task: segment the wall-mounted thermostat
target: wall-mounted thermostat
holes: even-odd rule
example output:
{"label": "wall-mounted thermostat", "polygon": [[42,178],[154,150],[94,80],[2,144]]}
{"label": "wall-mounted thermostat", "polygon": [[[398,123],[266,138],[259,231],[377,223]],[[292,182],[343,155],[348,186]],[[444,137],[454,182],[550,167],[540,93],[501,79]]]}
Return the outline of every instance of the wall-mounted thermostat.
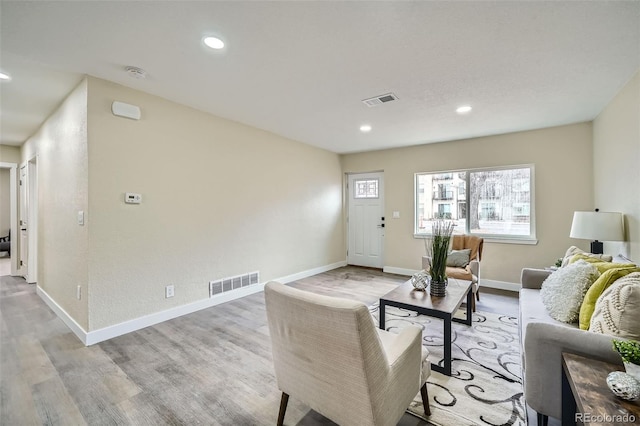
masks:
{"label": "wall-mounted thermostat", "polygon": [[125,193],[125,203],[132,204],[140,204],[142,200],[142,198],[141,194],[133,193]]}

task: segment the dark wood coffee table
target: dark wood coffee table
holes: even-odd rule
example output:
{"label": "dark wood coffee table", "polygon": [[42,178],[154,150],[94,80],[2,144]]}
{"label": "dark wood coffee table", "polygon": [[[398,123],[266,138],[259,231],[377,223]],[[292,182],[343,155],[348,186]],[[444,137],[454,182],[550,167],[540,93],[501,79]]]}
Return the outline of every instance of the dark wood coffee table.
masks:
{"label": "dark wood coffee table", "polygon": [[[472,318],[471,310],[473,294],[471,290],[471,281],[460,280],[449,278],[445,297],[439,297],[431,296],[428,288],[424,291],[415,290],[410,280],[380,298],[379,328],[385,330],[385,306],[392,306],[409,310],[425,315],[442,319],[444,324],[444,367],[432,362],[432,369],[451,377],[451,329],[452,321],[459,322],[471,326]],[[466,296],[466,319],[455,318],[454,314],[458,311]]]}

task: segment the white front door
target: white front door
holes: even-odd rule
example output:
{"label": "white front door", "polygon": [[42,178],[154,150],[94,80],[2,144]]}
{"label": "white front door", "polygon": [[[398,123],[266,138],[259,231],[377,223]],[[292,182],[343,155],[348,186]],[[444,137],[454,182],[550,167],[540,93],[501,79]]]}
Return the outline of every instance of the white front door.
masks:
{"label": "white front door", "polygon": [[348,191],[349,195],[348,204],[348,251],[347,260],[348,264],[378,268],[383,268],[383,253],[385,228],[384,211],[384,175],[380,173],[352,174],[348,176]]}

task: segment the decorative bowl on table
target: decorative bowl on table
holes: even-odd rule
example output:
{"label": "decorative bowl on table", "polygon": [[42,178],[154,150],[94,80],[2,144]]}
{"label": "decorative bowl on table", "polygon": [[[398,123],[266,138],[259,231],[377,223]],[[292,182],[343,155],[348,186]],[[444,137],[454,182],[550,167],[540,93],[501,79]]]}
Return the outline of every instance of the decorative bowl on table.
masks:
{"label": "decorative bowl on table", "polygon": [[618,371],[608,374],[606,381],[609,388],[615,395],[625,400],[634,401],[640,398],[640,382],[630,375],[624,372]]}
{"label": "decorative bowl on table", "polygon": [[421,291],[425,291],[428,285],[430,276],[424,270],[414,274],[411,278],[411,282],[415,290]]}

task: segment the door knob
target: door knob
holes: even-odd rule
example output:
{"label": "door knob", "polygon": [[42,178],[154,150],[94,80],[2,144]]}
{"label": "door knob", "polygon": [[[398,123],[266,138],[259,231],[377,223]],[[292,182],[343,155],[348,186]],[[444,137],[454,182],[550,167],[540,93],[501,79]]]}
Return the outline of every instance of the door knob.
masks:
{"label": "door knob", "polygon": [[385,224],[381,224],[376,227],[380,228],[384,228],[385,226]]}

